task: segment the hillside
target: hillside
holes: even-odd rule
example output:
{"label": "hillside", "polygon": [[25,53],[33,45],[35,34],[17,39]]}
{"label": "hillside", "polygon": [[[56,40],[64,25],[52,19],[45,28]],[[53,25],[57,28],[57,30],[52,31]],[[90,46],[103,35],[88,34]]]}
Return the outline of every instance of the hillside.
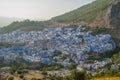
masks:
{"label": "hillside", "polygon": [[51,18],[54,20],[58,22],[74,22],[87,21],[91,22],[91,21],[95,20],[95,19],[100,12],[104,10],[110,5],[111,1],[112,0],[97,0],[89,4],[84,6],[72,11],[62,15],[55,17]]}
{"label": "hillside", "polygon": [[22,30],[28,31],[32,30],[35,31],[42,30],[44,28],[48,27],[49,24],[49,26],[53,24],[52,22],[48,21],[35,21],[25,20],[23,21],[18,21],[14,22],[7,26],[0,29],[0,33],[8,33],[19,29]]}
{"label": "hillside", "polygon": [[119,31],[120,29],[119,27],[120,23],[120,0],[97,0],[89,4],[72,11],[59,16],[54,17],[50,20],[46,21],[26,21],[18,22],[14,22],[11,24],[5,27],[0,29],[0,33],[4,33],[11,32],[18,29],[25,30],[40,30],[46,27],[50,27],[52,26],[56,27],[61,26],[57,24],[62,24],[62,26],[67,25],[65,24],[70,24],[75,23],[76,25],[76,23],[85,25],[93,27],[105,27],[114,29],[112,31],[112,33],[113,37],[118,38],[120,39]]}
{"label": "hillside", "polygon": [[14,21],[18,21],[23,19],[16,18],[12,18],[4,17],[0,16],[0,27],[2,27],[6,26],[10,24]]}
{"label": "hillside", "polygon": [[112,59],[113,62],[117,64],[120,64],[120,50],[119,52],[114,54],[111,59]]}
{"label": "hillside", "polygon": [[[89,4],[84,6],[72,11],[62,15],[55,17],[52,18],[52,20],[60,23],[72,23],[70,22],[77,23],[82,23],[86,25],[88,25],[94,27],[110,27],[111,23],[111,21],[112,17],[115,17],[111,15],[115,14],[114,13],[114,12],[118,14],[119,13],[119,9],[116,7],[115,6],[113,10],[113,6],[114,6],[118,3],[119,3],[120,0],[97,0]],[[115,23],[115,21],[112,23],[118,24],[117,23],[117,22]],[[116,12],[114,11],[117,10]],[[118,15],[117,15],[116,16],[120,16]]]}

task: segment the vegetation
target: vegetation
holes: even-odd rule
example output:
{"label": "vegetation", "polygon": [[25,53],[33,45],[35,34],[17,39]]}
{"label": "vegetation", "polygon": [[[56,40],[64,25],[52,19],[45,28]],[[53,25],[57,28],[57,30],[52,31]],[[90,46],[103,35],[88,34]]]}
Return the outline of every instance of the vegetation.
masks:
{"label": "vegetation", "polygon": [[14,77],[9,77],[8,80],[14,80]]}
{"label": "vegetation", "polygon": [[24,78],[24,75],[22,75],[18,76],[22,79]]}
{"label": "vegetation", "polygon": [[[120,68],[117,70],[112,70],[110,69],[110,65],[107,66],[108,69],[104,72],[102,72],[95,74],[94,78],[101,78],[101,77],[104,78],[109,78],[114,77],[112,78],[116,77],[120,77]],[[112,63],[119,64],[120,64],[120,48],[116,48],[114,51],[108,52],[104,55],[103,56],[103,57],[107,57],[111,58],[112,62]],[[120,79],[116,79],[114,80],[118,80]],[[99,80],[100,79],[98,79],[98,80]],[[111,78],[111,80],[112,80],[112,79]]]}
{"label": "vegetation", "polygon": [[73,69],[70,76],[65,76],[67,77],[62,78],[62,80],[90,80],[92,77],[93,76],[89,73],[84,72],[86,71],[81,71],[81,72],[74,69],[74,71]]}
{"label": "vegetation", "polygon": [[120,50],[119,52],[113,55],[112,58],[111,58],[114,63],[119,64],[120,64]]}
{"label": "vegetation", "polygon": [[9,43],[0,43],[0,48],[4,48],[11,47],[13,45]]}
{"label": "vegetation", "polygon": [[111,30],[110,28],[104,28],[106,27],[99,28],[97,27],[91,30],[94,31],[92,33],[93,35],[100,34],[109,34]]}
{"label": "vegetation", "polygon": [[62,68],[62,65],[58,64],[54,65],[48,66],[47,65],[40,69],[40,70],[45,71],[51,71],[58,70]]}
{"label": "vegetation", "polygon": [[120,80],[120,77],[103,77],[101,78],[94,78],[91,80]]}
{"label": "vegetation", "polygon": [[[111,58],[113,62],[115,62],[117,58],[119,62],[120,58],[119,60],[118,56],[119,58],[118,53],[120,52],[120,48],[116,47],[118,48],[116,48],[113,50],[105,52],[101,54],[97,54],[92,52],[88,53],[89,57],[88,60],[85,61],[88,63],[93,63],[95,59],[96,60],[101,61],[105,58]],[[96,57],[95,58],[95,56],[96,56]],[[117,57],[116,58],[116,56],[117,56]]]}
{"label": "vegetation", "polygon": [[119,74],[120,71],[118,70],[108,70],[105,72],[101,72],[94,75],[94,79],[95,78],[108,77],[120,77],[120,72]]}
{"label": "vegetation", "polygon": [[92,3],[84,6],[72,11],[60,16],[54,17],[52,20],[59,22],[73,22],[88,21],[93,21],[99,13],[105,9],[106,9],[106,6],[107,8],[110,4],[110,1],[112,0],[97,0]]}
{"label": "vegetation", "polygon": [[49,24],[49,26],[53,24],[53,22],[49,21],[36,21],[24,20],[26,21],[22,21],[18,22],[19,21],[14,22],[7,26],[0,29],[0,33],[8,33],[19,29],[22,30],[28,31],[31,30],[36,31],[41,30],[46,27],[48,27]]}
{"label": "vegetation", "polygon": [[0,42],[0,49],[3,48],[7,48],[15,46],[19,47],[20,46],[24,46],[26,44],[24,43],[20,43],[16,44],[5,42]]}

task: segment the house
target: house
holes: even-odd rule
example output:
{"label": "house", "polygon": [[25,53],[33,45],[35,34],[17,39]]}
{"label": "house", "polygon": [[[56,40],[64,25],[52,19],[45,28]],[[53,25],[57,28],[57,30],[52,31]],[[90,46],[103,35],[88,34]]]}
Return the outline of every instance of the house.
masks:
{"label": "house", "polygon": [[78,65],[77,68],[78,71],[80,71],[84,70],[82,66],[80,65]]}
{"label": "house", "polygon": [[113,70],[118,70],[119,68],[120,67],[116,64],[112,64],[110,69]]}

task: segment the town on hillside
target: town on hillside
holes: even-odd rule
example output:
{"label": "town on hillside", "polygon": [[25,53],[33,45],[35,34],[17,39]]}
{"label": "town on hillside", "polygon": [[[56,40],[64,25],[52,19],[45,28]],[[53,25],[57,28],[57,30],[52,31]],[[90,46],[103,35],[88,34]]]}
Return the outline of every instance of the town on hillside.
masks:
{"label": "town on hillside", "polygon": [[[19,30],[11,32],[13,33],[0,34],[0,43],[7,43],[12,44],[11,46],[3,47],[0,48],[0,60],[2,64],[9,63],[15,61],[20,63],[22,62],[33,63],[36,65],[41,63],[42,64],[50,66],[50,65],[54,65],[58,64],[62,66],[62,68],[67,69],[72,65],[78,66],[75,68],[80,71],[84,69],[93,73],[96,72],[101,69],[104,71],[106,68],[108,64],[112,63],[110,58],[106,57],[104,57],[101,59],[100,60],[91,58],[92,53],[94,56],[92,57],[98,57],[101,55],[105,54],[105,52],[111,51],[115,49],[116,47],[116,45],[110,34],[100,34],[94,35],[93,36],[92,31],[87,31],[86,28],[80,25],[75,29],[73,28],[65,28],[61,27],[57,28],[46,28],[42,31],[25,31]],[[69,75],[71,70],[69,70],[65,72],[65,70],[59,71],[49,72],[47,73],[53,75],[51,74],[62,76]],[[111,69],[118,69],[118,65],[114,64],[111,67]]]}

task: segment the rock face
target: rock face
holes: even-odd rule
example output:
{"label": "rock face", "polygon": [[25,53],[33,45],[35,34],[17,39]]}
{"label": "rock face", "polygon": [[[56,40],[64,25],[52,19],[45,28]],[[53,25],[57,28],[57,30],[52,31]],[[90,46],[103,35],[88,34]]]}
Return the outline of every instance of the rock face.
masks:
{"label": "rock face", "polygon": [[111,34],[113,38],[120,40],[120,0],[110,0],[112,1],[108,4],[111,4],[104,10],[100,12],[102,13],[99,13],[95,20],[91,23],[90,22],[89,26],[98,27],[105,27],[112,28]]}
{"label": "rock face", "polygon": [[109,19],[110,17],[110,24],[113,26],[117,26],[115,27],[120,26],[120,2],[118,2],[118,3],[112,6],[110,15]]}
{"label": "rock face", "polygon": [[112,29],[112,34],[114,38],[116,38],[120,39],[120,2],[115,3],[117,4],[112,5],[111,12],[109,17],[110,23],[109,23],[113,30]]}

